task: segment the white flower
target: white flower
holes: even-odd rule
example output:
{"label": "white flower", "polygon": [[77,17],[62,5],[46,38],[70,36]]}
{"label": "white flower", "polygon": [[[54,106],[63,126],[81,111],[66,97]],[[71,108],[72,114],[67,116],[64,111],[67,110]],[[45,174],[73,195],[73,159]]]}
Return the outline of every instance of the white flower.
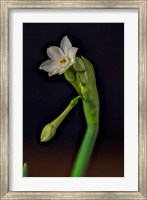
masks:
{"label": "white flower", "polygon": [[61,41],[60,46],[61,47],[52,46],[47,49],[47,55],[48,55],[50,59],[42,63],[39,69],[43,70],[47,72],[48,72],[49,76],[51,76],[57,74],[61,75],[62,74],[73,64],[78,48],[74,47],[72,47],[72,45],[70,41],[66,35]]}

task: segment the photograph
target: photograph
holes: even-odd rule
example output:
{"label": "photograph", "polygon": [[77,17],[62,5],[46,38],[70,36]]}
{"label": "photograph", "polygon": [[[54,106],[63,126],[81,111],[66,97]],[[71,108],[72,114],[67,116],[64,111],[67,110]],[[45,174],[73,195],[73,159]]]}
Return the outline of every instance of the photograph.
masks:
{"label": "photograph", "polygon": [[[124,177],[124,23],[23,23],[23,154],[24,176],[33,177],[93,177]],[[72,102],[76,104],[71,106]]]}
{"label": "photograph", "polygon": [[0,61],[0,116],[0,158],[0,186],[0,200],[16,199],[38,199],[43,200],[58,199],[71,200],[76,199],[91,200],[106,199],[110,200],[129,199],[147,200],[147,189],[146,185],[147,177],[147,141],[147,103],[146,99],[147,93],[147,61],[146,52],[147,40],[146,35],[147,13],[146,0],[128,0],[124,1],[118,0],[103,1],[97,0],[75,0],[60,0],[56,1],[48,0],[43,1],[21,0],[1,0],[0,5],[1,9],[0,16]]}

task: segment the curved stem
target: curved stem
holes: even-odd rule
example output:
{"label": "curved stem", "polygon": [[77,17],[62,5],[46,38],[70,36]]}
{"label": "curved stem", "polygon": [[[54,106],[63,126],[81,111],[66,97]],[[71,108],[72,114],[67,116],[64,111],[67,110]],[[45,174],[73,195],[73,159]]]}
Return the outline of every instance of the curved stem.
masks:
{"label": "curved stem", "polygon": [[[75,70],[75,73],[71,72],[70,70],[65,74],[65,78],[71,83],[80,95],[82,95],[84,113],[87,125],[87,129],[83,140],[78,152],[73,168],[71,176],[84,176],[91,156],[96,139],[98,134],[99,122],[99,111],[100,105],[97,88],[96,85],[96,79],[95,77],[93,65],[89,62],[89,60],[83,57],[75,59],[75,62],[73,66]],[[84,72],[81,71],[81,67],[82,69]]]}
{"label": "curved stem", "polygon": [[96,106],[97,109],[94,112],[91,108],[91,106],[90,104],[83,101],[84,110],[87,124],[87,129],[83,140],[77,155],[73,168],[71,176],[76,177],[84,176],[85,172],[86,172],[87,166],[91,156],[94,146],[98,134],[99,124],[99,105]]}
{"label": "curved stem", "polygon": [[95,143],[97,137],[98,129],[98,124],[92,124],[94,125],[90,124],[92,125],[88,125],[83,141],[81,145],[78,153],[77,156],[73,169],[71,176],[76,177],[84,176],[89,160]]}

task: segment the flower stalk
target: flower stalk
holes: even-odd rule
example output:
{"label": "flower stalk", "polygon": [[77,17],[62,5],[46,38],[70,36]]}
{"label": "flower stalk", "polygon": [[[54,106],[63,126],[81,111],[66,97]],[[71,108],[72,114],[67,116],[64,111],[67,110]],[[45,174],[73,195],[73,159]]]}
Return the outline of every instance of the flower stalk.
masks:
{"label": "flower stalk", "polygon": [[81,96],[76,96],[78,97],[75,97],[61,114],[54,120],[50,123],[45,126],[42,131],[40,139],[41,142],[46,142],[50,140],[55,134],[57,129],[62,122],[68,114],[74,107],[78,102],[79,98],[81,98]]}
{"label": "flower stalk", "polygon": [[87,129],[81,145],[80,146],[77,156],[75,160],[71,175],[73,177],[79,177],[84,176],[90,159],[95,142],[97,137],[98,129],[98,124],[89,124],[87,127]]}
{"label": "flower stalk", "polygon": [[[96,85],[96,81],[93,66],[86,58],[82,57],[82,59],[78,58],[79,59],[75,59],[76,71],[77,82],[80,89],[80,94],[82,95],[83,107],[85,117],[87,125],[87,129],[81,145],[78,152],[72,169],[71,176],[74,177],[80,177],[85,175],[88,164],[94,147],[95,142],[97,138],[99,126],[99,108],[100,106],[98,94]],[[78,66],[83,65],[84,65],[85,70],[80,72],[79,73]]]}

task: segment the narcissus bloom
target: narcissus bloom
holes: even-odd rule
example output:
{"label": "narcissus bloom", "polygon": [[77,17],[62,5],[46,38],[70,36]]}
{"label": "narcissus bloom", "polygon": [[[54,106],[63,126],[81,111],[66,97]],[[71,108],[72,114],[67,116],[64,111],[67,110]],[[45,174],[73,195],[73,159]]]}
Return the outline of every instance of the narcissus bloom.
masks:
{"label": "narcissus bloom", "polygon": [[74,47],[72,47],[72,45],[70,41],[66,35],[61,41],[60,46],[61,47],[52,46],[47,49],[47,55],[51,58],[41,64],[40,69],[45,71],[48,72],[49,76],[51,76],[57,74],[61,75],[62,74],[73,64],[78,48]]}

